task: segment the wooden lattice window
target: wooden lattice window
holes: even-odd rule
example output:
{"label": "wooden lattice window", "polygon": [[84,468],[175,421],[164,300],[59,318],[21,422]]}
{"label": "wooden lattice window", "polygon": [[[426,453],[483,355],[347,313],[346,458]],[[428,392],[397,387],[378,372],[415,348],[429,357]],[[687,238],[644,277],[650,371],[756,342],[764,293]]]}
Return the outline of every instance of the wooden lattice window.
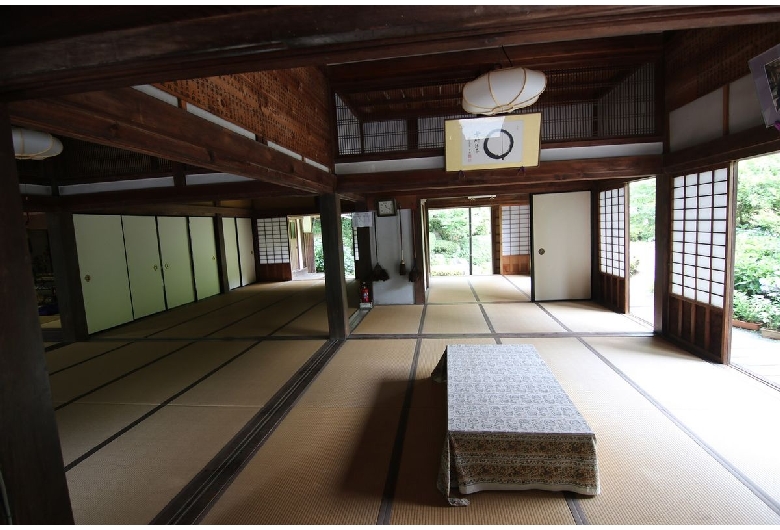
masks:
{"label": "wooden lattice window", "polygon": [[506,256],[525,255],[530,254],[530,205],[519,205],[517,206],[502,206],[502,255]]}
{"label": "wooden lattice window", "polygon": [[285,217],[278,218],[258,219],[257,224],[259,260],[259,264],[268,264],[289,263],[290,255],[288,237],[288,223]]}
{"label": "wooden lattice window", "polygon": [[725,282],[727,261],[726,256],[728,201],[728,169],[719,169],[675,177],[673,184],[671,293],[688,299],[722,308],[724,303]]}
{"label": "wooden lattice window", "polygon": [[600,243],[600,268],[601,272],[622,278],[625,277],[625,192],[623,188],[601,191],[599,195]]}

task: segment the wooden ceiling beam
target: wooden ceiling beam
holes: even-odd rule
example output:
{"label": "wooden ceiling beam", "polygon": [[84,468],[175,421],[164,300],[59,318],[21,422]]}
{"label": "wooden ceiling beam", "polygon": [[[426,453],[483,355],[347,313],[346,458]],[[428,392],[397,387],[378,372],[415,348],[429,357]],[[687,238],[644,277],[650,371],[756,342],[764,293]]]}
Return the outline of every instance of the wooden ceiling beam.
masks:
{"label": "wooden ceiling beam", "polygon": [[45,33],[36,41],[0,48],[0,97],[7,100],[40,97],[180,79],[305,66],[311,66],[487,48],[643,34],[691,28],[780,22],[780,8],[773,6],[579,6],[565,6],[283,6],[259,8],[127,28],[102,30],[92,28],[90,34],[46,40]]}
{"label": "wooden ceiling beam", "polygon": [[[105,209],[121,210],[148,205],[180,204],[190,202],[228,200],[251,199],[262,197],[288,197],[296,195],[290,189],[261,182],[241,182],[237,183],[193,185],[181,187],[169,187],[94,193],[56,197],[33,195],[22,196],[26,211],[59,211],[82,212]],[[312,194],[301,194],[306,197]]]}
{"label": "wooden ceiling beam", "polygon": [[662,156],[657,155],[623,157],[545,162],[536,167],[521,169],[480,170],[461,172],[448,172],[442,169],[434,170],[421,170],[345,175],[339,176],[337,191],[365,194],[363,195],[418,192],[421,197],[430,190],[450,190],[450,193],[474,194],[474,189],[486,190],[495,189],[489,193],[519,185],[540,184],[573,181],[583,181],[656,175],[662,172]]}
{"label": "wooden ceiling beam", "polygon": [[504,47],[503,51],[499,48],[470,50],[439,54],[434,57],[424,56],[398,58],[333,65],[326,68],[334,91],[345,94],[366,92],[376,89],[393,89],[467,82],[492,69],[519,66],[541,70],[551,69],[555,70],[624,64],[636,64],[658,60],[663,50],[663,41],[660,34],[653,34],[572,42],[561,42]]}
{"label": "wooden ceiling beam", "polygon": [[327,193],[334,191],[335,178],[332,174],[281,153],[262,144],[195,116],[182,109],[164,103],[130,88],[109,91],[94,92],[41,100],[14,102],[9,105],[12,123],[52,133],[147,154],[215,171],[234,174],[308,192]]}

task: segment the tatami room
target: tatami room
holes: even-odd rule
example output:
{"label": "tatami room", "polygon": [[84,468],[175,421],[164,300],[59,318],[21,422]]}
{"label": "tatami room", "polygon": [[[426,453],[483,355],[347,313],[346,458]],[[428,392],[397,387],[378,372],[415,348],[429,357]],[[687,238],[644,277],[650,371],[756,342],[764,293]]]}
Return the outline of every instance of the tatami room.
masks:
{"label": "tatami room", "polygon": [[[425,305],[382,306],[357,313],[352,334],[339,348],[329,348],[323,281],[257,284],[102,333],[85,342],[49,349],[46,357],[75,520],[80,524],[136,524],[178,522],[217,524],[774,524],[780,523],[780,471],[772,442],[778,435],[776,422],[766,421],[780,412],[778,392],[730,368],[705,362],[655,337],[645,323],[586,302],[530,303],[530,277],[496,275],[432,279]],[[451,507],[436,486],[447,416],[444,386],[429,378],[448,344],[517,344],[533,344],[596,434],[601,493],[595,496],[539,491],[480,492],[470,495],[470,507]]]}
{"label": "tatami room", "polygon": [[[6,524],[780,524],[779,394],[777,385],[733,364],[732,318],[736,316],[740,229],[774,242],[766,227],[780,227],[774,202],[748,223],[737,192],[740,180],[768,190],[766,175],[742,170],[737,162],[780,151],[780,7],[761,6],[84,6],[0,8],[0,204],[0,515]],[[776,270],[762,274],[750,295],[780,299]],[[765,324],[777,325],[777,308],[751,312]],[[644,263],[636,264],[631,245],[639,225]]]}

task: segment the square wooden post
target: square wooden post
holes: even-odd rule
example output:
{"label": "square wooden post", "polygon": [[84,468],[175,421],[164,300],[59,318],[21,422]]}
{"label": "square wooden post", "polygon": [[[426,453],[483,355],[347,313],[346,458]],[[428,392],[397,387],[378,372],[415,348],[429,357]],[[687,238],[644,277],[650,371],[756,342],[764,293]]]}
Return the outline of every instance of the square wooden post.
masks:
{"label": "square wooden post", "polygon": [[31,525],[74,524],[57,427],[54,414],[35,295],[31,260],[28,249],[8,113],[6,105],[0,105],[0,227],[0,339],[0,455],[0,470],[8,497],[13,524]]}
{"label": "square wooden post", "polygon": [[322,241],[324,258],[326,299],[329,327],[329,334],[331,339],[345,339],[349,334],[349,317],[347,310],[346,281],[345,282],[341,221],[341,212],[340,199],[334,194],[323,194],[319,198],[322,233]]}

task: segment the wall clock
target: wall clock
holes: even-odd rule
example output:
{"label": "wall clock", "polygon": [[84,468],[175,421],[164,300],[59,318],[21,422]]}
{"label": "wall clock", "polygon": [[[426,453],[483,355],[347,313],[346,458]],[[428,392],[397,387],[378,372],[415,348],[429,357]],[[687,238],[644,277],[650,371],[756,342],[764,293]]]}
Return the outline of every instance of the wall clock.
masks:
{"label": "wall clock", "polygon": [[385,199],[381,200],[377,200],[377,216],[392,216],[396,215],[396,204],[394,199]]}

